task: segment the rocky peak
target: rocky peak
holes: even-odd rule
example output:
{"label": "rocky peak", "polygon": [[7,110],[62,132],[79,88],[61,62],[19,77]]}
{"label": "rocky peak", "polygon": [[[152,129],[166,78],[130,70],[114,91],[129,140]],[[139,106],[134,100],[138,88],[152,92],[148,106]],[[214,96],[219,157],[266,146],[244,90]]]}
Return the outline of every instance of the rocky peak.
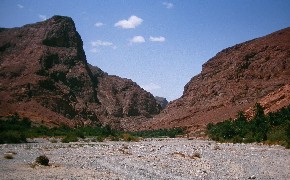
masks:
{"label": "rocky peak", "polygon": [[53,17],[46,21],[46,25],[49,26],[49,30],[45,32],[45,36],[43,40],[43,44],[48,46],[55,47],[82,47],[83,44],[79,35],[76,30],[75,25],[72,19],[68,17],[58,16],[53,16]]}

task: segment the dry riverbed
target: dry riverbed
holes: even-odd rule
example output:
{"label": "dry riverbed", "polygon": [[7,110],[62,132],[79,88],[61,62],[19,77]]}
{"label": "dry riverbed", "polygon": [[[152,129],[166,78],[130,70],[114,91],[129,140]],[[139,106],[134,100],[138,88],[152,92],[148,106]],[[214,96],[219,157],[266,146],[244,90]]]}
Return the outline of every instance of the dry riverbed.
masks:
{"label": "dry riverbed", "polygon": [[[145,139],[139,142],[124,142],[120,141],[116,142],[111,141],[99,142],[53,143],[44,139],[35,139],[36,142],[23,144],[5,144],[0,145],[0,151],[2,155],[0,163],[0,179],[97,179],[173,179],[257,179],[279,179],[283,180],[290,179],[290,151],[280,146],[273,146],[250,144],[220,144],[212,141],[194,140],[189,140],[181,138],[174,139]],[[35,158],[41,155],[45,155],[50,159],[49,166],[34,165]],[[13,159],[7,159],[3,157],[10,153]]]}

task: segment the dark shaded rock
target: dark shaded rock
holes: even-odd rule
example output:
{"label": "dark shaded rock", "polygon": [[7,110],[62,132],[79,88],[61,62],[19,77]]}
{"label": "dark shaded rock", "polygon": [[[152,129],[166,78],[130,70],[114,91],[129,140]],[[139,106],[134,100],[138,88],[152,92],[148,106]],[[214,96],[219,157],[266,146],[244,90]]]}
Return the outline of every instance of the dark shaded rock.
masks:
{"label": "dark shaded rock", "polygon": [[162,97],[156,96],[155,95],[155,99],[159,105],[160,105],[162,109],[166,109],[164,108],[166,107],[168,103],[167,99]]}
{"label": "dark shaded rock", "polygon": [[159,113],[160,109],[153,96],[149,93],[144,90],[134,82],[128,79],[124,79],[117,76],[110,76],[106,75],[98,79],[99,83],[98,92],[98,97],[105,108],[108,115],[112,115],[116,117],[124,117],[137,116],[142,115],[147,117],[151,117],[151,116]]}

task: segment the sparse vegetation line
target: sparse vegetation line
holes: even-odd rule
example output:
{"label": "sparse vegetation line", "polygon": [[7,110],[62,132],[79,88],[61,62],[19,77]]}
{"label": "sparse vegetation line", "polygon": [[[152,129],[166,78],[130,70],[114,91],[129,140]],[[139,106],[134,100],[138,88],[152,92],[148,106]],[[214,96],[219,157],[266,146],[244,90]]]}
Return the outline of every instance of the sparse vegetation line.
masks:
{"label": "sparse vegetation line", "polygon": [[[43,125],[39,126],[34,126],[31,121],[27,118],[21,118],[18,114],[14,114],[14,115],[0,118],[0,144],[9,143],[23,143],[27,142],[25,138],[48,137],[62,137],[61,142],[65,143],[78,141],[80,137],[83,139],[86,137],[93,137],[92,141],[96,141],[101,142],[107,138],[113,141],[117,141],[121,140],[128,141],[139,141],[140,138],[161,137],[168,137],[173,138],[184,133],[183,129],[179,128],[171,129],[162,129],[149,131],[135,132],[127,132],[119,131],[112,129],[109,125],[103,126],[99,126],[93,127],[89,126],[76,128],[70,128],[64,124],[57,128],[49,128]],[[57,142],[54,138],[50,142],[55,143]]]}

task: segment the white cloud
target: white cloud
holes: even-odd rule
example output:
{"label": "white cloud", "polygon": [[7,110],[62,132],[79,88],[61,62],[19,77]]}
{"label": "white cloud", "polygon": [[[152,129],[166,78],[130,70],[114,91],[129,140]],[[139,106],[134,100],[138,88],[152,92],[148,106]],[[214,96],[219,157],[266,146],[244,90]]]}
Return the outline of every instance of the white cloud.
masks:
{"label": "white cloud", "polygon": [[96,41],[92,41],[91,44],[93,47],[102,46],[111,46],[114,44],[111,42],[98,40]]}
{"label": "white cloud", "polygon": [[38,16],[41,20],[45,21],[43,20],[47,20],[47,19],[46,15],[43,15],[39,14]]}
{"label": "white cloud", "polygon": [[144,21],[142,19],[134,15],[133,15],[127,20],[121,20],[114,24],[116,25],[113,26],[122,28],[124,29],[128,29],[135,28],[140,25],[142,25],[140,24]]}
{"label": "white cloud", "polygon": [[153,37],[151,35],[149,40],[153,42],[164,42],[165,41],[165,37],[161,36],[157,37]]}
{"label": "white cloud", "polygon": [[17,7],[21,9],[25,7],[24,6],[20,4],[17,4]]}
{"label": "white cloud", "polygon": [[90,48],[90,52],[95,53],[99,52],[100,51],[96,48],[92,48],[91,50]]}
{"label": "white cloud", "polygon": [[166,2],[161,3],[168,9],[174,8],[173,7],[174,5],[172,3]]}
{"label": "white cloud", "polygon": [[94,24],[94,26],[99,27],[100,27],[104,25],[102,22],[98,22]]}
{"label": "white cloud", "polygon": [[150,83],[146,85],[141,85],[141,87],[147,91],[153,91],[151,90],[161,89],[161,86],[157,85],[159,84],[152,83]]}
{"label": "white cloud", "polygon": [[144,37],[142,36],[135,36],[129,41],[132,43],[144,43],[145,41]]}

